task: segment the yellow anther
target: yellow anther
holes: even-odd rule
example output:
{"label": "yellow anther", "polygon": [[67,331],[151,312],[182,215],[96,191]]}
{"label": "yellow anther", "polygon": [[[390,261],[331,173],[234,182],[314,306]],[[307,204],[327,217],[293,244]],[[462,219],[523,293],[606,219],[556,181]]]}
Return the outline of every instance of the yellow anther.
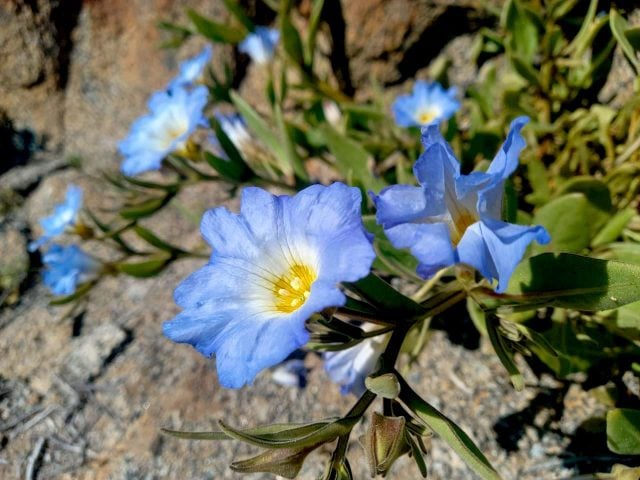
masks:
{"label": "yellow anther", "polygon": [[300,278],[298,277],[294,277],[291,281],[291,287],[295,290],[300,290],[302,286],[302,282]]}
{"label": "yellow anther", "polygon": [[291,313],[303,305],[310,294],[311,287],[317,276],[316,272],[308,266],[303,264],[293,264],[285,274],[281,276],[273,283],[274,303],[275,310],[284,313]]}

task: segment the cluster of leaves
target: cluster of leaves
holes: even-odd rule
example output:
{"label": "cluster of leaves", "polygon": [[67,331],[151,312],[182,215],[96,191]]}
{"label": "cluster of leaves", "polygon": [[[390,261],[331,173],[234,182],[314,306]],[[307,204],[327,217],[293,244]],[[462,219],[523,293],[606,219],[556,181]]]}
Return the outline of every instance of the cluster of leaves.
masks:
{"label": "cluster of leaves", "polygon": [[[392,247],[374,218],[368,195],[362,195],[365,226],[375,235],[376,271],[387,279],[397,277],[419,289],[410,300],[376,276],[346,287],[354,296],[341,313],[350,318],[377,320],[393,334],[378,371],[367,382],[368,390],[344,418],[301,425],[271,425],[241,431],[221,422],[219,432],[170,434],[191,439],[237,439],[266,449],[265,454],[232,465],[239,472],[269,471],[292,479],[298,473],[306,456],[323,444],[337,442],[323,479],[352,478],[346,454],[350,432],[376,398],[382,398],[383,415],[377,413],[364,440],[373,475],[386,473],[399,455],[411,454],[422,474],[426,476],[423,437],[435,433],[444,439],[483,479],[500,477],[464,432],[413,391],[394,367],[400,353],[412,358],[426,347],[425,335],[416,335],[452,305],[466,299],[469,315],[480,332],[486,334],[517,389],[525,386],[513,355],[523,353],[565,382],[576,378],[574,374],[607,370],[616,379],[627,370],[640,377],[640,291],[640,218],[637,211],[640,186],[640,59],[640,28],[629,28],[623,14],[614,7],[607,12],[599,11],[599,2],[510,0],[495,15],[495,28],[482,28],[475,37],[472,54],[480,73],[467,88],[460,115],[450,120],[445,133],[467,171],[483,169],[496,151],[510,120],[523,113],[532,119],[522,167],[508,185],[504,216],[509,221],[544,225],[553,239],[548,246],[534,246],[513,276],[506,294],[498,295],[488,288],[447,272],[423,285],[415,275],[416,259]],[[223,180],[234,188],[246,184],[269,184],[295,191],[315,181],[308,166],[311,160],[365,193],[396,183],[412,183],[411,166],[420,149],[418,129],[400,129],[389,117],[388,99],[373,85],[369,90],[369,103],[358,103],[335,85],[338,72],[319,73],[318,33],[323,32],[325,1],[316,0],[304,23],[290,0],[264,2],[274,10],[281,35],[283,56],[269,66],[265,94],[267,108],[257,109],[233,90],[232,64],[226,64],[222,76],[209,71],[207,81],[212,100],[240,112],[255,140],[254,149],[239,149],[214,117],[209,120],[224,154],[203,150],[197,160],[172,154],[167,160],[169,182],[162,183],[123,176],[105,176],[127,201],[110,224],[91,214],[94,225],[124,256],[111,265],[111,272],[143,277],[155,275],[176,259],[195,254],[168,243],[140,223],[168,206],[181,189],[195,182]],[[609,391],[606,430],[611,452],[640,456],[640,402],[617,379]],[[189,26],[162,24],[172,37],[167,46],[175,47],[191,35],[200,35],[215,43],[237,45],[256,25],[233,0],[225,0],[231,21],[223,24],[189,10]],[[365,331],[328,313],[311,320],[312,348],[348,348],[368,337]],[[598,99],[611,72],[615,49],[622,52],[636,80],[628,86],[635,94],[620,108]],[[431,76],[446,83],[448,63],[444,57],[434,61]],[[146,242],[152,251],[139,250],[124,239],[130,231]],[[55,303],[71,301],[89,290],[83,289]]]}

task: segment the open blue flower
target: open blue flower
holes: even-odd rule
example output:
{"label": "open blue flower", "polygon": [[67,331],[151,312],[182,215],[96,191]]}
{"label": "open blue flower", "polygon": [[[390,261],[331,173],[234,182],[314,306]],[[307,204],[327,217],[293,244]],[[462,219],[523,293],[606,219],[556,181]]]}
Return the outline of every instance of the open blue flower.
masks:
{"label": "open blue flower", "polygon": [[34,251],[55,237],[64,233],[66,229],[75,225],[82,202],[83,192],[81,188],[75,185],[69,185],[66,192],[66,196],[64,202],[55,206],[53,214],[42,219],[39,222],[43,230],[43,234],[36,240],[31,242],[28,247],[29,251]]}
{"label": "open blue flower", "polygon": [[248,34],[238,47],[239,51],[250,56],[253,61],[259,64],[267,63],[271,59],[273,55],[281,33],[276,29],[272,29],[267,27],[257,26],[254,31]]}
{"label": "open blue flower", "polygon": [[421,186],[396,185],[386,188],[374,199],[377,209],[377,220],[384,228],[387,236],[396,248],[408,248],[419,261],[417,272],[424,278],[430,277],[440,269],[458,263],[463,263],[474,267],[488,280],[498,279],[497,291],[503,293],[515,268],[522,258],[528,245],[535,240],[541,244],[549,243],[550,237],[542,226],[527,227],[501,221],[504,182],[517,167],[519,155],[526,142],[519,132],[529,119],[521,116],[512,122],[507,138],[486,172],[474,172],[468,175],[460,175],[460,164],[435,125],[424,129],[422,139],[425,150],[414,166],[414,173]]}
{"label": "open blue flower", "polygon": [[367,275],[375,256],[370,239],[363,226],[360,214],[361,195],[359,190],[339,183],[327,187],[316,185],[306,188],[294,196],[275,196],[257,187],[245,188],[242,193],[240,214],[235,214],[222,207],[207,211],[202,219],[201,232],[213,250],[209,263],[191,275],[178,286],[174,294],[176,303],[185,310],[163,326],[164,334],[173,341],[190,344],[207,357],[215,353],[220,384],[227,387],[237,388],[252,382],[259,371],[283,361],[289,354],[306,343],[310,337],[304,323],[312,314],[328,307],[345,305],[346,297],[337,286],[341,282],[353,282]]}
{"label": "open blue flower", "polygon": [[384,351],[389,339],[389,334],[380,336],[369,338],[350,348],[338,351],[324,352],[325,365],[325,369],[331,380],[341,386],[341,393],[344,395],[351,393],[357,396],[362,395],[366,389],[365,384],[366,377],[373,373],[380,356]]}
{"label": "open blue flower", "polygon": [[171,81],[168,87],[168,90],[173,90],[182,87],[190,87],[201,81],[205,68],[211,60],[213,51],[212,46],[208,45],[197,55],[183,62],[180,67],[178,75]]}
{"label": "open blue flower", "polygon": [[54,295],[69,295],[75,292],[77,285],[90,279],[98,272],[101,267],[101,263],[87,254],[76,245],[62,246],[54,243],[43,256],[43,262],[46,269],[43,275],[43,281],[49,288]]}
{"label": "open blue flower", "polygon": [[414,83],[412,94],[399,95],[392,105],[392,110],[397,124],[402,127],[421,126],[426,126],[434,124],[438,124],[449,119],[460,107],[460,103],[456,98],[457,90],[454,86],[446,90],[438,82],[430,82],[419,80]]}
{"label": "open blue flower", "polygon": [[187,149],[187,142],[198,126],[205,121],[203,111],[207,103],[208,89],[202,85],[190,90],[183,88],[176,88],[168,92],[164,91],[155,93],[148,102],[150,113],[138,119],[132,124],[128,137],[119,143],[119,151],[125,158],[121,166],[122,173],[131,176],[147,171],[159,169],[164,158],[171,153],[185,153]]}

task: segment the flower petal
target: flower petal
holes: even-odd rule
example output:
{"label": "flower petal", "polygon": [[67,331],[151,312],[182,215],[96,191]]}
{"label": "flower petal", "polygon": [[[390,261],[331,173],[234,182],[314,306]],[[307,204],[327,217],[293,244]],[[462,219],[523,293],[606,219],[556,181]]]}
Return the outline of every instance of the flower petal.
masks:
{"label": "flower petal", "polygon": [[465,233],[458,246],[459,261],[475,267],[488,280],[498,279],[498,284],[496,291],[500,293],[504,291],[515,268],[522,259],[528,245],[534,240],[541,244],[546,244],[551,240],[543,226],[523,226],[486,218],[469,227]]}
{"label": "flower petal", "polygon": [[444,223],[404,223],[384,231],[395,248],[409,248],[412,254],[420,261],[417,272],[421,277],[428,278],[444,267],[450,266],[456,262],[455,252],[450,237],[449,226]]}

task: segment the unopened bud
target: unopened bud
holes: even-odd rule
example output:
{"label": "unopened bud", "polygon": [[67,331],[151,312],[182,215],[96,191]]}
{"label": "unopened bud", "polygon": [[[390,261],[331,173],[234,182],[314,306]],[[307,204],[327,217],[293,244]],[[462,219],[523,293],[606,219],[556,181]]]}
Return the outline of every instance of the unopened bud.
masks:
{"label": "unopened bud", "polygon": [[387,417],[376,412],[374,412],[371,425],[368,431],[360,440],[364,445],[372,477],[378,474],[385,476],[390,469],[395,460],[410,451],[410,446],[406,440],[405,425],[405,417]]}

